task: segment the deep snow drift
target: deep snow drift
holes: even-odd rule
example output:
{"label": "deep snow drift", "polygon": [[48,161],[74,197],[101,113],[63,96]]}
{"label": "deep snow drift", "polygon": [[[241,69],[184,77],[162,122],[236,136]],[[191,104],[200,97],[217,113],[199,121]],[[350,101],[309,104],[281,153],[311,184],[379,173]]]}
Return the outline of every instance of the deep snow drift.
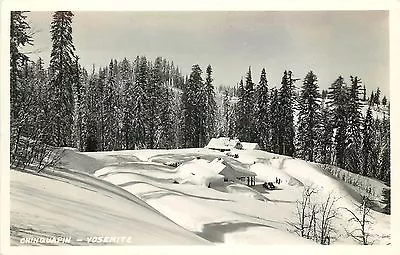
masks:
{"label": "deep snow drift", "polygon": [[106,236],[131,237],[126,241],[119,244],[130,244],[150,245],[165,244],[207,244],[207,241],[178,226],[138,198],[122,189],[92,177],[88,175],[70,171],[53,173],[49,171],[41,176],[12,170],[10,175],[11,187],[10,201],[11,216],[10,229],[11,245],[21,245],[21,238],[40,237],[71,237],[70,245],[92,245],[86,238],[96,236]]}
{"label": "deep snow drift", "polygon": [[[336,207],[345,207],[353,210],[357,204],[357,191],[348,189],[346,185],[334,177],[329,175],[316,165],[301,160],[256,150],[234,150],[240,157],[235,159],[220,152],[207,149],[181,149],[177,150],[145,150],[81,153],[68,149],[61,163],[64,169],[53,172],[47,170],[46,177],[36,176],[15,171],[11,172],[11,230],[13,244],[18,244],[18,239],[21,234],[30,235],[35,232],[44,235],[50,233],[70,235],[77,238],[89,235],[131,235],[136,244],[205,244],[209,242],[232,244],[316,244],[291,232],[288,223],[295,220],[296,200],[301,198],[304,185],[311,185],[318,189],[321,201],[330,194],[339,198]],[[374,223],[369,231],[376,244],[390,244],[390,216],[373,211]],[[250,171],[257,174],[255,186],[249,187],[239,182],[225,182],[219,172],[222,167],[222,160],[238,171]],[[344,212],[334,222],[334,226],[337,231],[334,244],[356,244],[353,240],[347,237],[345,229],[353,227],[348,221],[349,215]],[[279,177],[283,183],[276,184],[276,190],[267,190],[261,185],[265,182],[273,182]],[[372,182],[378,192],[385,186],[376,181]],[[207,180],[212,180],[213,185],[208,187]]]}

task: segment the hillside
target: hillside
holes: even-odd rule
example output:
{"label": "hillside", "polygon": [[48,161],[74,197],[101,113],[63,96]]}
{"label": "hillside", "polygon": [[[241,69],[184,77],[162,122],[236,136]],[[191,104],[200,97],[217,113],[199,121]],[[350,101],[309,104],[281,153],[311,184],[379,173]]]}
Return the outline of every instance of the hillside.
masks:
{"label": "hillside", "polygon": [[[207,241],[179,227],[153,208],[134,195],[116,186],[100,180],[84,172],[71,169],[48,170],[39,175],[12,169],[10,173],[11,189],[10,195],[11,199],[10,207],[11,215],[10,229],[11,245],[47,245],[45,244],[25,244],[26,240],[21,238],[34,238],[71,237],[70,245],[94,245],[98,243],[88,242],[87,238],[102,236],[130,237],[125,241],[119,241],[121,245],[134,244],[143,245],[170,244],[207,244]],[[68,150],[67,156],[71,162],[78,158],[82,159],[79,162],[85,171],[91,171],[89,167],[94,161],[89,158]]]}
{"label": "hillside", "polygon": [[[357,189],[349,190],[342,181],[328,174],[318,166],[304,161],[261,151],[237,150],[239,158],[235,159],[227,156],[223,153],[206,149],[159,150],[146,150],[82,153],[67,149],[59,170],[50,170],[38,175],[11,170],[11,233],[13,245],[19,245],[18,241],[21,236],[40,235],[71,235],[74,239],[90,235],[109,235],[132,236],[135,244],[200,244],[215,243],[238,244],[314,244],[290,231],[288,223],[295,221],[296,200],[301,198],[304,185],[314,185],[318,190],[321,201],[331,194],[339,198],[336,207],[345,207],[353,210],[357,204]],[[236,169],[248,169],[257,174],[256,185],[251,187],[238,183],[229,182],[210,188],[189,183],[177,184],[173,182],[181,176],[174,166],[168,166],[171,162],[179,164],[199,157],[203,160],[209,161],[220,157]],[[375,222],[370,230],[375,244],[390,244],[390,216],[372,211]],[[345,230],[351,227],[348,222],[349,215],[339,210],[341,216],[333,221],[336,231],[334,244],[354,244],[353,240],[347,237]],[[274,181],[278,176],[282,181],[275,190],[267,190],[261,186],[266,181]],[[72,244],[88,245],[80,242]]]}

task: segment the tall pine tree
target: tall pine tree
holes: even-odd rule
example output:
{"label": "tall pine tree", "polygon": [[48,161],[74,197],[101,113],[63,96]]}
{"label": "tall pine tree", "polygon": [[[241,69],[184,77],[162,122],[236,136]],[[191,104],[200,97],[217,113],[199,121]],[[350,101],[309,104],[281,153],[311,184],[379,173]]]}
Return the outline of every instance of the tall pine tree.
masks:
{"label": "tall pine tree", "polygon": [[51,31],[52,47],[50,63],[50,71],[51,75],[50,86],[48,93],[48,97],[52,106],[50,109],[49,118],[53,125],[53,133],[54,135],[52,143],[57,146],[71,146],[72,142],[71,138],[72,134],[73,112],[73,96],[72,92],[74,72],[74,63],[75,57],[74,53],[75,49],[72,38],[72,20],[73,14],[69,11],[58,11],[53,14],[53,20],[51,24]]}
{"label": "tall pine tree", "polygon": [[360,122],[361,116],[361,106],[359,100],[359,92],[361,80],[357,77],[351,77],[351,86],[348,92],[348,100],[346,105],[347,123],[345,145],[346,150],[345,159],[345,169],[355,173],[359,173],[361,166],[360,154],[361,140]]}
{"label": "tall pine tree", "polygon": [[293,104],[293,81],[291,77],[291,72],[285,71],[281,83],[281,87],[279,91],[279,113],[280,117],[279,122],[279,154],[293,156],[294,152],[295,152],[294,143],[295,132],[294,127]]}
{"label": "tall pine tree", "polygon": [[369,175],[370,177],[371,175],[374,170],[373,168],[373,164],[372,160],[374,160],[374,157],[372,156],[374,143],[374,137],[373,122],[371,106],[369,106],[364,120],[362,134],[363,132],[362,149],[362,169],[361,174],[365,176]]}
{"label": "tall pine tree", "polygon": [[18,114],[21,109],[24,102],[26,98],[25,92],[24,83],[22,79],[22,71],[23,67],[28,60],[28,56],[20,51],[21,47],[33,44],[32,36],[30,34],[30,27],[26,20],[27,16],[24,14],[27,12],[17,11],[11,11],[10,32],[10,99],[11,121],[17,119],[19,115]]}
{"label": "tall pine tree", "polygon": [[202,96],[203,79],[201,78],[202,71],[198,64],[192,65],[192,71],[188,80],[183,89],[182,102],[184,123],[183,127],[184,131],[183,133],[185,140],[185,147],[200,147],[201,142],[205,140],[204,137],[205,134],[204,129],[204,99]]}
{"label": "tall pine tree", "polygon": [[255,92],[256,98],[256,124],[259,143],[261,149],[268,150],[270,149],[270,145],[269,140],[270,135],[269,120],[270,122],[269,113],[269,106],[268,83],[265,68],[263,68],[261,72],[260,80]]}
{"label": "tall pine tree", "polygon": [[281,128],[280,121],[281,116],[280,109],[280,104],[278,91],[276,88],[272,88],[271,93],[271,101],[269,109],[270,117],[270,143],[271,151],[275,153],[279,153],[280,143],[280,141],[282,137],[280,131],[280,126]]}
{"label": "tall pine tree", "polygon": [[206,112],[205,121],[206,135],[205,139],[205,143],[209,143],[208,142],[211,138],[215,136],[216,132],[216,127],[215,125],[216,121],[217,107],[215,99],[215,93],[213,83],[212,73],[212,69],[211,65],[208,65],[206,71],[206,75],[204,88],[206,104],[205,105],[205,114]]}
{"label": "tall pine tree", "polygon": [[[155,61],[154,65],[151,70],[150,80],[147,86],[143,87],[145,91],[146,99],[145,104],[146,110],[145,119],[147,130],[147,135],[146,140],[147,148],[155,148],[157,142],[157,138],[156,136],[158,127],[162,124],[160,118],[160,114],[162,105],[162,95],[166,92],[162,91],[162,86],[168,82],[167,71],[166,66],[162,66],[167,64],[159,56]],[[163,68],[165,68],[164,72],[166,73],[163,82]],[[166,98],[163,100],[168,100],[168,94],[165,94]]]}
{"label": "tall pine tree", "polygon": [[347,121],[347,109],[346,107],[348,98],[347,87],[342,76],[339,76],[331,86],[330,86],[328,94],[328,105],[330,108],[331,112],[334,131],[334,164],[342,168],[345,168],[345,152]]}
{"label": "tall pine tree", "polygon": [[330,111],[326,104],[321,103],[321,131],[318,137],[319,155],[319,162],[325,164],[332,164],[333,148],[332,149],[333,141],[333,125],[332,116]]}
{"label": "tall pine tree", "polygon": [[317,82],[317,77],[311,70],[306,76],[303,83],[300,96],[299,105],[300,109],[298,117],[299,121],[298,128],[297,140],[298,144],[298,148],[297,152],[301,159],[310,161],[314,161],[317,154],[317,139],[321,129],[321,125],[320,124],[321,120],[320,97]]}

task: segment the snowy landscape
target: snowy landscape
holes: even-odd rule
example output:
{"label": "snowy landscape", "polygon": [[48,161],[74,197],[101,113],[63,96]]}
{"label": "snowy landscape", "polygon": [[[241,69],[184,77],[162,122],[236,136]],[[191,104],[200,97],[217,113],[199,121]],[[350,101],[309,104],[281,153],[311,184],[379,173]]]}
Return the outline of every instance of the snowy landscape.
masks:
{"label": "snowy landscape", "polygon": [[[293,65],[304,72],[265,66],[257,70],[249,63],[242,73],[222,72],[211,63],[198,65],[195,50],[186,53],[191,62],[189,70],[169,58],[158,56],[153,59],[144,54],[134,57],[110,58],[89,68],[78,54],[85,55],[85,50],[77,50],[87,39],[74,39],[74,31],[86,31],[86,25],[74,26],[75,13],[70,11],[40,12],[11,11],[10,31],[10,246],[169,245],[391,245],[391,155],[390,96],[384,79],[378,85],[374,79],[385,72],[368,75],[368,70],[347,67],[350,76],[333,71],[327,79],[327,70],[336,65],[342,67],[343,61],[336,63],[333,56],[329,66],[315,70],[307,65]],[[112,30],[120,31],[110,23],[125,24],[121,19],[147,18],[160,19],[158,26],[163,27],[164,18],[170,22],[182,22],[178,15],[185,15],[188,24],[195,25],[202,14],[158,14],[75,12],[78,23],[87,18],[105,18]],[[256,20],[284,18],[297,25],[298,15],[293,13],[221,13],[208,14],[213,23],[219,15],[229,21],[218,40],[227,42],[232,40],[230,30],[234,26],[238,34],[243,24],[234,23],[252,16]],[[358,21],[342,12],[328,14],[333,25],[315,25],[316,30],[332,29],[343,26],[336,17],[349,19],[349,27],[358,31],[358,22],[375,17],[378,23],[387,20],[387,12],[353,12]],[[46,26],[50,33],[51,52],[39,52],[38,58],[30,49],[44,40],[31,30],[36,25]],[[130,47],[140,46],[140,39],[149,44],[149,54],[154,53],[155,42],[145,37],[136,35]],[[300,13],[305,20],[309,17],[326,19],[324,13]],[[233,76],[234,82],[215,84],[223,76]],[[149,35],[162,37],[162,32],[150,25]],[[204,34],[217,24],[205,22]],[[245,34],[256,37],[257,27]],[[221,55],[227,59],[236,55],[229,52]],[[256,66],[261,63],[256,53],[253,57]],[[239,49],[249,47],[238,39]],[[277,29],[272,24],[266,34]],[[248,27],[261,25],[250,21]],[[286,28],[294,38],[299,35]],[[143,28],[152,23],[143,21]],[[316,47],[306,48],[312,53]],[[363,28],[368,33],[373,29]]]}
{"label": "snowy landscape", "polygon": [[[345,229],[357,228],[357,224],[349,225],[348,219],[352,216],[341,207],[356,211],[362,192],[330,175],[317,166],[304,161],[257,150],[232,150],[240,156],[236,160],[224,153],[204,148],[172,150],[147,150],[96,152],[81,153],[67,147],[59,168],[46,170],[40,175],[15,170],[11,170],[11,239],[13,245],[19,245],[20,238],[34,235],[42,237],[54,236],[72,236],[71,245],[89,245],[84,238],[88,236],[132,236],[131,244],[176,244],[174,245],[223,243],[230,244],[314,244],[291,231],[288,222],[296,222],[296,201],[300,199],[305,186],[310,185],[318,188],[318,200],[323,202],[330,193],[339,199],[335,205],[338,209],[338,215],[331,224],[335,231],[333,244],[357,244],[354,240],[346,235]],[[390,216],[379,212],[380,203],[376,211],[372,211],[371,216],[374,220],[368,228],[370,240],[377,244],[390,244]],[[239,171],[251,171],[257,174],[255,186],[249,187],[244,183],[219,180],[218,172],[225,165],[214,161],[220,159]],[[385,184],[368,179],[369,184],[376,190],[376,198],[380,199],[380,195]],[[277,177],[283,180],[281,184],[275,184],[275,190],[267,190],[261,185],[265,182],[274,182]],[[189,172],[181,168],[186,164],[191,164]],[[173,163],[182,164],[178,167],[168,166]],[[85,241],[78,242],[77,238]]]}

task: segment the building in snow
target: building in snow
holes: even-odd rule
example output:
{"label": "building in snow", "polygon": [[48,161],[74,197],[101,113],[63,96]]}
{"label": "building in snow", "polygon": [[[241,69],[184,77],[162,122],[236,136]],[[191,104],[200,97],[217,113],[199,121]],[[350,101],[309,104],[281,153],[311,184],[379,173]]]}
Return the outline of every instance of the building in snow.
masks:
{"label": "building in snow", "polygon": [[238,140],[240,139],[231,139],[227,137],[221,137],[217,138],[212,138],[206,147],[206,148],[214,150],[218,150],[222,152],[229,151],[233,149],[257,150],[260,149],[259,145],[256,143],[242,142]]}
{"label": "building in snow", "polygon": [[206,148],[214,150],[218,150],[222,152],[229,151],[232,149],[242,149],[242,146],[239,140],[237,139],[231,139],[227,137],[222,137],[218,138],[213,138],[211,139],[206,147]]}
{"label": "building in snow", "polygon": [[259,147],[258,143],[257,143],[241,142],[242,146],[242,149],[247,150],[260,150],[260,145]]}
{"label": "building in snow", "polygon": [[225,166],[220,172],[219,170],[219,174],[224,176],[224,181],[227,182],[227,181],[240,182],[249,186],[254,186],[255,184],[255,179],[256,175],[254,172],[244,169],[234,168],[227,162],[220,158],[218,158],[213,160],[210,164],[217,163],[223,164]]}
{"label": "building in snow", "polygon": [[255,179],[256,175],[255,173],[245,169],[236,169],[222,159],[221,158],[217,158],[210,162],[203,159],[196,159],[184,163],[177,168],[178,177],[176,181],[179,183],[191,183],[197,185],[208,186],[208,187],[221,185],[225,182],[239,182],[246,185],[251,186],[255,186]]}

